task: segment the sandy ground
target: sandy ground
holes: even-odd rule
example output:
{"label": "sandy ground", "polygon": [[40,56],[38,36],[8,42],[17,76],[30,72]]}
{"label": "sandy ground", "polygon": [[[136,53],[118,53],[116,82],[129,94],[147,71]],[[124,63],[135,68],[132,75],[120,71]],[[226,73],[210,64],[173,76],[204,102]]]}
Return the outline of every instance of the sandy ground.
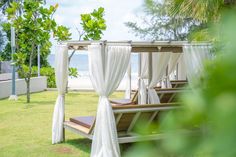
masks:
{"label": "sandy ground", "polygon": [[[69,78],[69,88],[73,90],[91,90],[93,89],[92,84],[89,77],[80,77],[76,78]],[[125,77],[121,82],[117,90],[125,90],[127,86],[127,81]],[[133,89],[137,89],[137,81],[138,83],[137,79],[132,79],[131,82],[131,88]]]}

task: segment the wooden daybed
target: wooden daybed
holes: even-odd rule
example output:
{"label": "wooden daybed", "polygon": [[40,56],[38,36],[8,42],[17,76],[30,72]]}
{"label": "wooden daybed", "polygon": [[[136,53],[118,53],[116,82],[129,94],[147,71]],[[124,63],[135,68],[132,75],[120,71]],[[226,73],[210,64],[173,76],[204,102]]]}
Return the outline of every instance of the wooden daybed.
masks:
{"label": "wooden daybed", "polygon": [[[165,134],[158,131],[157,130],[159,129],[149,130],[148,134],[144,135],[140,135],[135,129],[136,125],[141,124],[142,124],[142,128],[148,128],[152,123],[157,124],[160,120],[160,115],[169,111],[172,110],[176,109],[180,107],[178,104],[174,103],[165,103],[165,104],[143,105],[129,105],[117,106],[113,106],[113,112],[115,117],[119,143],[129,143],[148,140],[156,140],[161,139],[166,136],[165,135]],[[95,123],[95,119],[97,119],[93,116],[88,116],[86,117],[78,117],[70,118],[70,120],[64,122],[64,128],[78,134],[90,139],[94,138],[93,137],[93,131]]]}
{"label": "wooden daybed", "polygon": [[[189,90],[185,89],[185,88],[155,88],[156,91],[160,99],[160,103],[171,103],[178,102],[178,95],[179,93],[183,93]],[[138,91],[135,91],[134,95],[133,95],[132,99],[124,99],[110,100],[111,104],[114,105],[133,105],[138,104]]]}

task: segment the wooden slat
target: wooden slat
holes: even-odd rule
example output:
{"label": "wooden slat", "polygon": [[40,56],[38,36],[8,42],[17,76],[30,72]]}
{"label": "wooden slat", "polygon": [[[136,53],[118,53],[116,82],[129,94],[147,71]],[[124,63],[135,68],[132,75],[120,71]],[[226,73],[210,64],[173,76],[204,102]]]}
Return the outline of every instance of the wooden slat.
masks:
{"label": "wooden slat", "polygon": [[176,95],[176,93],[173,93],[171,97],[169,98],[168,103],[172,102],[173,99]]}
{"label": "wooden slat", "polygon": [[135,103],[137,101],[138,91],[137,89],[135,93],[136,94],[134,94],[132,99],[130,100]]}
{"label": "wooden slat", "polygon": [[136,109],[149,108],[153,108],[158,107],[156,108],[167,107],[174,107],[178,106],[177,107],[181,105],[178,103],[163,103],[161,104],[151,104],[137,105],[131,105],[119,106],[115,106],[111,107],[115,110],[118,109],[132,109],[132,108]]}
{"label": "wooden slat", "polygon": [[116,126],[118,124],[123,114],[124,113],[122,113],[118,114],[118,116],[116,118]]}
{"label": "wooden slat", "polygon": [[136,113],[130,124],[129,128],[128,128],[127,132],[130,132],[133,128],[141,113],[142,112],[137,112],[139,113]]}
{"label": "wooden slat", "polygon": [[161,99],[163,98],[164,94],[163,92],[159,97],[161,103]]}
{"label": "wooden slat", "polygon": [[172,110],[180,108],[180,106],[164,106],[166,107],[161,107],[145,108],[138,108],[122,109],[118,109],[114,110],[114,113],[133,113],[140,112],[145,113],[143,112],[158,111]]}
{"label": "wooden slat", "polygon": [[155,111],[150,118],[147,123],[147,126],[149,126],[152,122],[158,113],[160,111]]}
{"label": "wooden slat", "polygon": [[159,140],[169,137],[165,134],[153,134],[149,135],[139,135],[135,136],[135,135],[133,136],[119,137],[118,140],[120,144],[125,143],[131,143],[135,142],[148,141],[155,140]]}
{"label": "wooden slat", "polygon": [[123,114],[119,121],[119,123],[115,126],[117,126],[117,130],[118,132],[122,131],[126,132],[130,125],[130,124],[134,117],[136,113],[137,112],[131,113],[126,113],[120,112],[114,115],[117,115],[121,113]]}
{"label": "wooden slat", "polygon": [[174,136],[178,136],[182,135],[191,137],[194,136],[198,135],[199,131],[198,130],[194,131],[186,130],[177,130],[171,133],[158,133],[146,135],[132,134],[130,135],[132,136],[127,136],[119,137],[118,140],[120,144],[125,143],[129,143],[145,141],[159,140],[166,139],[171,136],[176,135]]}

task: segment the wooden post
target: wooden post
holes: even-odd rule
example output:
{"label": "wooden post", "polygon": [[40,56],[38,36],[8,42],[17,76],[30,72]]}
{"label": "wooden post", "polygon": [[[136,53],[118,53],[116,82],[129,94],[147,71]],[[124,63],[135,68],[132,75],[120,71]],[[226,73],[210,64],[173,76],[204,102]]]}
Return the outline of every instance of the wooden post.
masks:
{"label": "wooden post", "polygon": [[129,87],[128,86],[129,89],[129,99],[131,99],[131,93],[132,89],[131,84],[131,60],[130,58],[130,63],[129,63],[127,71],[127,75],[129,80],[128,79]]}
{"label": "wooden post", "polygon": [[168,78],[167,79],[168,75],[168,65],[166,68],[166,75],[165,84],[167,89],[168,87],[168,82],[167,84]]}
{"label": "wooden post", "polygon": [[65,119],[65,95],[63,95],[64,104],[63,109],[64,107],[63,111],[64,111],[63,124],[63,142],[65,142],[65,129],[64,125]]}
{"label": "wooden post", "polygon": [[179,63],[177,63],[176,68],[176,75],[175,79],[178,80],[178,76],[179,70],[178,72],[179,68],[178,70],[179,66],[178,68]]}
{"label": "wooden post", "polygon": [[[139,53],[138,56],[138,89],[140,92],[141,80],[141,63],[142,65],[141,53]],[[141,101],[139,100],[140,98],[140,93],[138,91],[138,103]]]}
{"label": "wooden post", "polygon": [[[148,83],[149,85],[152,79],[152,54],[151,51],[148,55]],[[148,98],[147,101],[149,104],[149,95],[147,94],[148,95],[147,98]]]}

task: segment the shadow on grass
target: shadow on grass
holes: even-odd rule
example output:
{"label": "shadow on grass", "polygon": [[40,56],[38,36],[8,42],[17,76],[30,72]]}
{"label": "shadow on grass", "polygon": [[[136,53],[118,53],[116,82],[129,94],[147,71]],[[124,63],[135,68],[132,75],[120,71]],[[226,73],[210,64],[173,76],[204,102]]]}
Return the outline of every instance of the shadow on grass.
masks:
{"label": "shadow on grass", "polygon": [[92,141],[88,139],[82,138],[80,139],[74,139],[66,140],[65,143],[73,146],[87,153],[90,153],[91,149],[91,147]]}
{"label": "shadow on grass", "polygon": [[[92,141],[88,139],[82,138],[80,139],[76,139],[66,140],[66,142],[64,143],[74,146],[76,148],[81,150],[87,153],[90,153],[91,151],[91,149]],[[123,155],[127,153],[129,150],[130,148],[131,150],[134,145],[133,143],[128,143],[126,144],[120,144],[121,154],[123,154]]]}

